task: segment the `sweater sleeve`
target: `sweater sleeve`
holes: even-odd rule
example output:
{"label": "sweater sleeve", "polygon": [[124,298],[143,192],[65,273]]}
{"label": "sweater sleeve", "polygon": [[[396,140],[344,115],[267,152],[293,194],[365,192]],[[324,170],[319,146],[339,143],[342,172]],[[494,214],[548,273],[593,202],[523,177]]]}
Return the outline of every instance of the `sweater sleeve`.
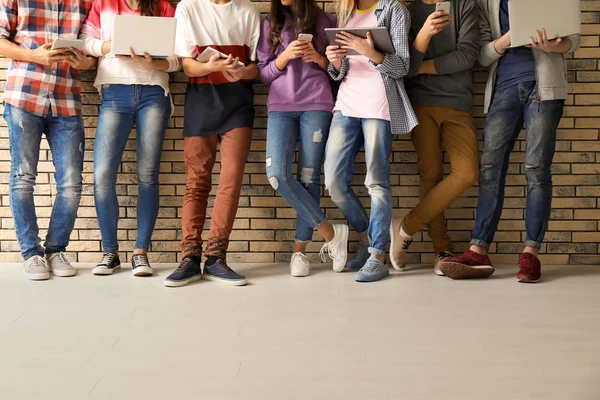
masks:
{"label": "sweater sleeve", "polygon": [[[181,59],[174,54],[171,56],[167,57],[168,65],[167,73],[180,71],[181,67]],[[175,8],[171,4],[171,3],[167,1],[163,1],[163,14],[165,17],[174,18],[175,14]]]}
{"label": "sweater sleeve", "polygon": [[483,0],[479,0],[480,4],[479,11],[479,50],[478,61],[480,65],[486,68],[502,57],[502,55],[497,52],[495,48],[495,41],[492,34],[489,18],[487,6]]}
{"label": "sweater sleeve", "polygon": [[275,64],[276,56],[271,53],[270,27],[268,18],[263,21],[259,42],[257,49],[259,76],[262,82],[266,84],[270,84],[281,75],[283,74],[283,71],[279,70]]}
{"label": "sweater sleeve", "polygon": [[411,26],[411,20],[410,15],[406,7],[399,2],[395,2],[390,6],[391,10],[390,13],[388,30],[390,34],[395,51],[392,55],[388,53],[384,54],[384,61],[380,64],[376,64],[369,60],[370,65],[381,73],[386,75],[393,79],[399,79],[404,77],[408,74],[410,67],[410,52],[408,40],[409,31]]}
{"label": "sweater sleeve", "polygon": [[79,37],[84,40],[84,45],[83,49],[85,54],[89,56],[98,57],[102,57],[102,46],[105,40],[102,39],[101,28],[101,14],[102,0],[95,0],[90,11],[80,30]]}
{"label": "sweater sleeve", "polygon": [[458,22],[458,36],[456,50],[452,52],[436,57],[433,60],[437,75],[446,75],[451,74],[465,70],[471,69],[477,60],[479,49],[478,43],[479,41],[478,21],[479,15],[478,5],[475,0],[467,0],[460,3],[463,7],[457,12]]}
{"label": "sweater sleeve", "polygon": [[409,32],[410,59],[410,67],[408,72],[407,77],[412,77],[416,76],[420,66],[425,56],[425,54],[421,52],[414,47],[414,42],[419,31],[419,29],[415,23],[415,18],[411,18],[411,28]]}

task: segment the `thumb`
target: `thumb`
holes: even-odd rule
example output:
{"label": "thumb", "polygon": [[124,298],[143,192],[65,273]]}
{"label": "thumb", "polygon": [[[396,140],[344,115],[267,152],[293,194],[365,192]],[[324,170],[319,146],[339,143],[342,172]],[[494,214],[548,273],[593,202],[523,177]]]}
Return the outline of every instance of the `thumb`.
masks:
{"label": "thumb", "polygon": [[46,43],[40,46],[40,47],[47,50],[51,48],[52,44],[48,43]]}

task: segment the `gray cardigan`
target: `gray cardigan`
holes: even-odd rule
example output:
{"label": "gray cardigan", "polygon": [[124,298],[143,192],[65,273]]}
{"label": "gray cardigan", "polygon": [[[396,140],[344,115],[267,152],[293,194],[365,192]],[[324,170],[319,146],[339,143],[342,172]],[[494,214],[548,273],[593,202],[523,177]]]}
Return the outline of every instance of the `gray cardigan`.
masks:
{"label": "gray cardigan", "polygon": [[[399,0],[380,0],[375,10],[378,27],[387,27],[395,50],[394,54],[384,54],[384,61],[380,64],[375,64],[370,61],[370,65],[381,74],[385,88],[391,120],[391,128],[392,134],[406,134],[411,132],[418,122],[405,89],[403,79],[408,73],[410,65],[410,56],[408,40],[408,33],[410,29],[410,14],[404,5]],[[349,59],[343,56],[340,71],[336,71],[331,63],[328,70],[331,77],[337,81],[343,80],[349,68]]]}
{"label": "gray cardigan", "polygon": [[[502,56],[495,50],[494,42],[502,36],[500,24],[500,0],[479,0],[480,8],[480,23],[479,27],[480,37],[480,45],[479,62],[483,67],[489,67],[487,83],[485,92],[484,113],[488,112],[493,94],[496,80],[498,61]],[[568,90],[564,53],[547,53],[541,50],[533,49],[536,68],[537,86],[537,95],[540,100],[561,100],[567,98]],[[572,35],[567,37],[573,44],[567,53],[571,53],[579,49],[581,42],[579,35]]]}

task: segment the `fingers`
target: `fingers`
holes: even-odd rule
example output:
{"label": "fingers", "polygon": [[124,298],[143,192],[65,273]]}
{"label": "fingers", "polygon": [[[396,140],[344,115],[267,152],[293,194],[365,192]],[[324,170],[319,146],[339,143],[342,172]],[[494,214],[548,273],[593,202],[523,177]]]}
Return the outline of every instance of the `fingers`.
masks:
{"label": "fingers", "polygon": [[213,63],[218,61],[220,59],[220,55],[217,53],[214,54],[210,57],[209,62]]}
{"label": "fingers", "polygon": [[52,44],[50,43],[46,43],[40,46],[40,47],[47,50],[51,48],[52,46]]}
{"label": "fingers", "polygon": [[149,53],[145,52],[144,53],[144,58],[145,58],[150,61],[152,60],[152,56]]}
{"label": "fingers", "polygon": [[545,28],[543,28],[541,32],[542,39],[542,43],[545,45],[549,44],[548,43],[548,39],[547,34]]}

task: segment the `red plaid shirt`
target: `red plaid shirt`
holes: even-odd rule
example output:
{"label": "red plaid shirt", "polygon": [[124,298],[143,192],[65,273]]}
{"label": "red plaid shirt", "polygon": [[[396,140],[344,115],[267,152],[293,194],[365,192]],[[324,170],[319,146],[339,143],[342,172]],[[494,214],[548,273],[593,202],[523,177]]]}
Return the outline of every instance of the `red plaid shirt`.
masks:
{"label": "red plaid shirt", "polygon": [[[57,116],[73,116],[81,114],[81,102],[80,79],[78,70],[71,68],[68,63],[61,62],[49,67],[22,61],[12,61],[7,72],[7,80],[3,100],[11,105],[41,116],[48,115],[50,111]],[[0,39],[7,39],[24,48],[35,49],[46,43],[51,43],[56,37],[69,38],[78,38],[79,29],[91,8],[93,0],[0,0]]]}

